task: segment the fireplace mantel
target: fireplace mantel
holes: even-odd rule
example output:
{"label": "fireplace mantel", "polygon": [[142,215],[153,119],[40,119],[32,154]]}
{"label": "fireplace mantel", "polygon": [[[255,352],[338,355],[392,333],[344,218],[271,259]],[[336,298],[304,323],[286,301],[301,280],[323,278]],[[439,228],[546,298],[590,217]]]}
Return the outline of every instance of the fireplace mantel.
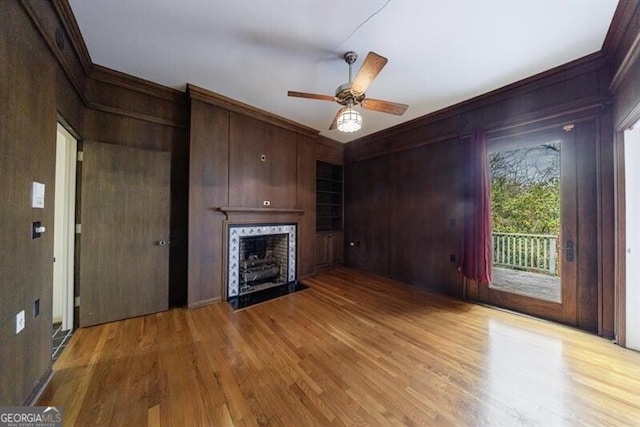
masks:
{"label": "fireplace mantel", "polygon": [[303,214],[305,210],[299,209],[292,209],[270,208],[262,208],[240,207],[216,207],[215,210],[225,213],[284,213]]}
{"label": "fireplace mantel", "polygon": [[304,214],[306,212],[302,209],[282,208],[262,208],[240,207],[228,207],[215,207],[214,210],[222,213],[225,215],[227,220],[238,219],[255,220],[259,220],[262,218],[268,218],[274,220],[283,220],[290,221],[292,220],[297,221],[296,217]]}

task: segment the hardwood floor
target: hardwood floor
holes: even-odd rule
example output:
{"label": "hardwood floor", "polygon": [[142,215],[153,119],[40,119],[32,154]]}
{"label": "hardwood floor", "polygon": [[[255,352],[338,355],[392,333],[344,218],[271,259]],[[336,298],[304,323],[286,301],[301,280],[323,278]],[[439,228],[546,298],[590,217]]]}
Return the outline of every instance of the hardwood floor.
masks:
{"label": "hardwood floor", "polygon": [[62,405],[65,425],[166,426],[275,425],[307,426],[348,425],[498,425],[503,426],[528,425],[638,425],[640,421],[640,353],[620,348],[606,340],[577,330],[424,292],[399,283],[339,267],[306,281],[309,289],[235,312],[224,302],[193,310],[176,310],[78,330],[54,367],[54,376],[39,405]]}

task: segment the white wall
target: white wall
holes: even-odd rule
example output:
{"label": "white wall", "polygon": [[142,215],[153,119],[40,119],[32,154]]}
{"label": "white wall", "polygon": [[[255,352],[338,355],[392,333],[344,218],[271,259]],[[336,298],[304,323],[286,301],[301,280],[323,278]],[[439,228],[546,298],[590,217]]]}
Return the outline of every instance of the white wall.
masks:
{"label": "white wall", "polygon": [[626,214],[626,334],[626,346],[640,351],[640,121],[632,129],[626,131],[624,137],[625,162]]}

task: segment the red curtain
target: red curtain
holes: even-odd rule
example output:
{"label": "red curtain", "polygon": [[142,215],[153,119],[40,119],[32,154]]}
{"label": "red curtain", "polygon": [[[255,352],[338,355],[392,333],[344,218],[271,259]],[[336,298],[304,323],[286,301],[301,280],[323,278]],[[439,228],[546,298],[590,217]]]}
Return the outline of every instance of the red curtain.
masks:
{"label": "red curtain", "polygon": [[460,271],[466,278],[481,282],[491,282],[492,250],[491,219],[489,169],[487,150],[486,130],[480,129],[473,131],[470,138],[462,141],[464,157],[465,181],[465,210]]}

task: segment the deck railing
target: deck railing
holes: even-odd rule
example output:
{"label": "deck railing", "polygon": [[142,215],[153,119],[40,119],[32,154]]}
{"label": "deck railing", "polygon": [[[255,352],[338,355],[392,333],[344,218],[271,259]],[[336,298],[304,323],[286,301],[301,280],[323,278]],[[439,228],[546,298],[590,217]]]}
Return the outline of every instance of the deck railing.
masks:
{"label": "deck railing", "polygon": [[553,235],[522,234],[514,233],[505,233],[493,232],[493,264],[496,266],[522,270],[543,272],[552,275],[557,275],[557,236]]}

